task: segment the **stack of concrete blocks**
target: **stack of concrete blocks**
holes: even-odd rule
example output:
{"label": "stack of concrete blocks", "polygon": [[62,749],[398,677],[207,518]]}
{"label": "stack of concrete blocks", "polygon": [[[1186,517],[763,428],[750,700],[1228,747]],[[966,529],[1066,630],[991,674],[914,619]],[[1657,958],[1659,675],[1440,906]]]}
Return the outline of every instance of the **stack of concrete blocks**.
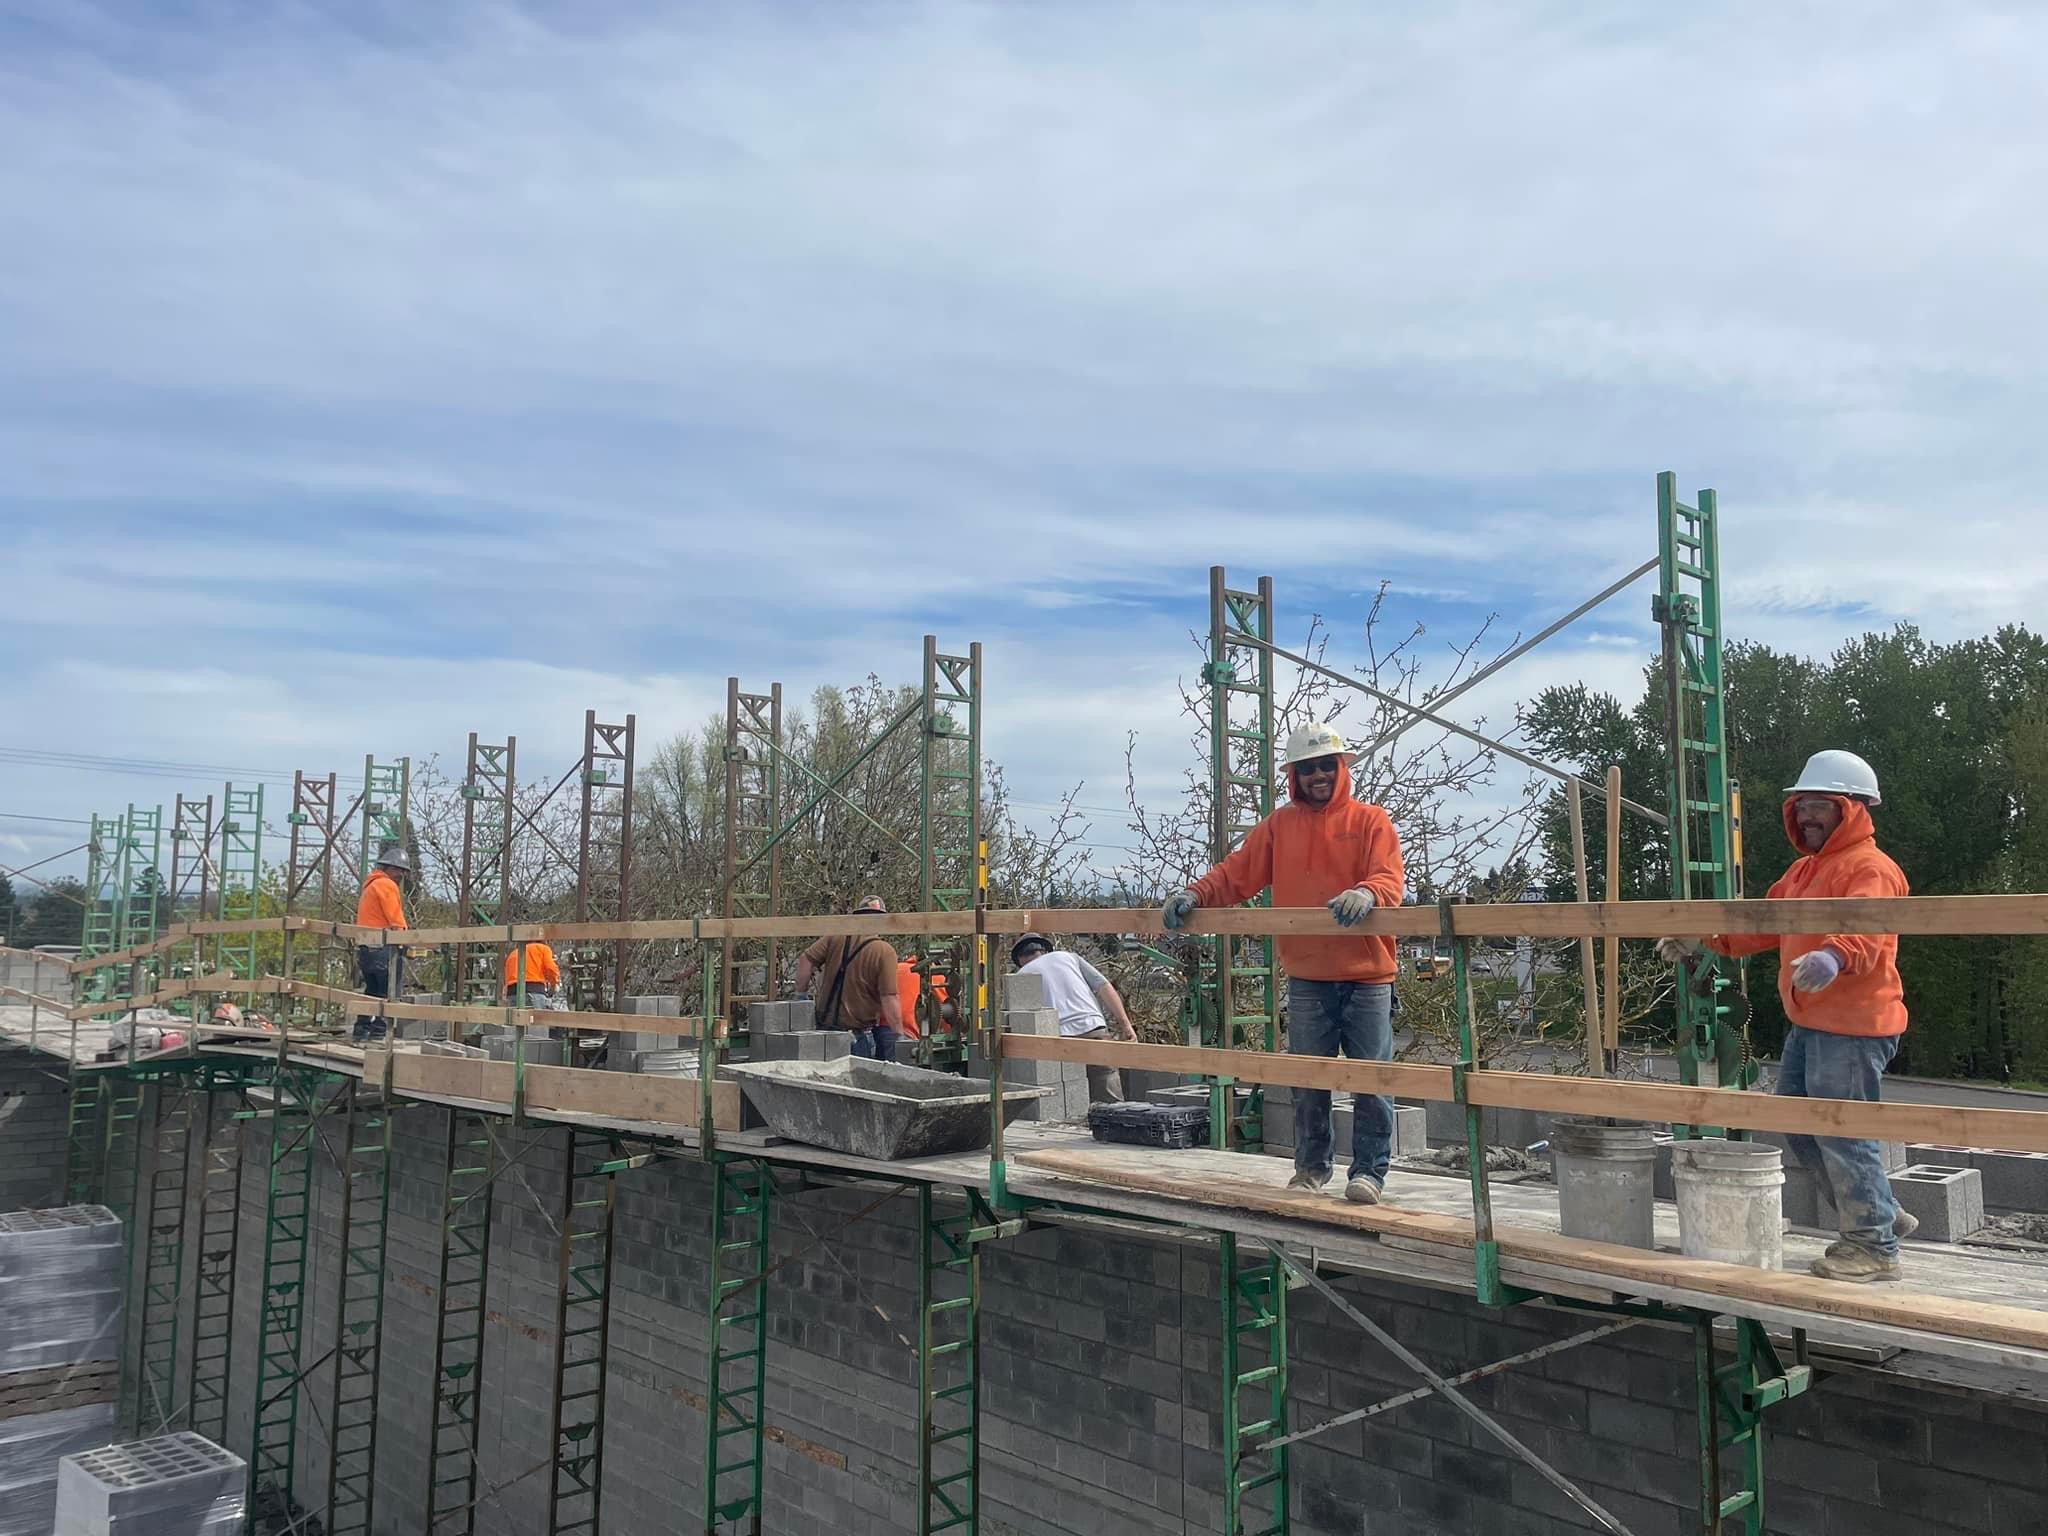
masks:
{"label": "stack of concrete blocks", "polygon": [[815,1028],[813,1001],[807,997],[790,1000],[753,1003],[747,1008],[751,1058],[755,1062],[784,1061],[826,1062],[846,1058],[851,1054],[852,1036],[848,1031]]}
{"label": "stack of concrete blocks", "polygon": [[246,1463],[198,1434],[179,1432],[149,1440],[106,1446],[65,1456],[60,1464],[54,1536],[239,1536],[245,1521]]}
{"label": "stack of concrete blocks", "polygon": [[1985,1204],[1982,1174],[1973,1167],[1915,1164],[1890,1174],[1890,1187],[1900,1207],[1919,1219],[1917,1240],[1953,1242],[1981,1229],[1985,1223]]}
{"label": "stack of concrete blocks", "polygon": [[[559,1066],[564,1064],[564,1042],[535,1037],[546,1032],[527,1029],[521,1056],[526,1066]],[[508,1062],[515,1059],[515,1035],[513,1029],[505,1026],[485,1026],[484,1047],[490,1060]]]}
{"label": "stack of concrete blocks", "polygon": [[[1084,1064],[1005,1058],[1002,1078],[1008,1086],[1051,1090],[1025,1105],[1015,1117],[1018,1121],[1063,1122],[1085,1120],[1090,1103],[1087,1073]],[[1058,1013],[1050,1006],[1043,977],[1019,973],[1004,978],[1004,1031],[1016,1035],[1059,1036]],[[970,1055],[969,1076],[987,1080],[988,1062],[978,1047]]]}
{"label": "stack of concrete blocks", "polygon": [[[1269,1084],[1264,1093],[1264,1144],[1269,1151],[1290,1149],[1297,1145],[1294,1088]],[[1429,1148],[1426,1106],[1396,1103],[1391,1155],[1397,1159],[1417,1156]],[[1332,1091],[1333,1148],[1340,1159],[1348,1155],[1353,1126],[1353,1095],[1346,1091]],[[1197,1092],[1206,1103],[1207,1089],[1198,1087]]]}
{"label": "stack of concrete blocks", "polygon": [[458,1042],[428,1039],[421,1042],[421,1054],[425,1056],[453,1057],[475,1059],[487,1059],[489,1054],[485,1049],[462,1044]]}
{"label": "stack of concrete blocks", "polygon": [[120,1220],[102,1206],[79,1206],[0,1214],[0,1536],[49,1536],[56,1507],[60,1457],[106,1443],[113,1433],[121,1329],[120,1280],[123,1249]]}
{"label": "stack of concrete blocks", "polygon": [[[1549,1139],[1551,1115],[1546,1112],[1489,1106],[1481,1109],[1482,1138],[1486,1145],[1524,1149]],[[1430,1147],[1465,1146],[1466,1138],[1466,1107],[1450,1101],[1429,1101],[1425,1106],[1427,1143]]]}
{"label": "stack of concrete blocks", "polygon": [[1988,1212],[2048,1213],[2048,1154],[1946,1146],[1935,1144],[1912,1144],[1909,1149],[1913,1163],[1975,1169],[1980,1175],[1983,1202]]}

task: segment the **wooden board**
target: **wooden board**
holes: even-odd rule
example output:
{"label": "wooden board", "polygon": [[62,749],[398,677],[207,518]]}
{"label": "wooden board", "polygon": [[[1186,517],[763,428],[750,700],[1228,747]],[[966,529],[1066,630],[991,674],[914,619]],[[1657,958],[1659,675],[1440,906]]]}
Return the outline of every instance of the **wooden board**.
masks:
{"label": "wooden board", "polygon": [[[1778,934],[1887,933],[1942,935],[2048,934],[2048,893],[1763,901],[1636,901],[1571,903],[1461,903],[1450,909],[1454,932],[1465,937],[1613,938],[1704,937],[1719,933]],[[202,934],[300,931],[365,943],[501,945],[538,939],[570,942],[719,940],[733,938],[809,938],[844,932],[852,925],[845,914],[745,919],[698,918],[606,923],[556,923],[387,930],[296,917],[181,924],[151,944],[69,963],[75,974],[165,951]],[[978,920],[973,912],[894,913],[873,927],[884,936],[1043,933],[1158,935],[1162,930],[1156,908],[990,909]],[[1444,915],[1436,906],[1377,910],[1356,927],[1341,930],[1324,907],[1200,909],[1191,915],[1186,931],[1197,934],[1437,937]]]}
{"label": "wooden board", "polygon": [[[1659,1083],[1483,1070],[1467,1074],[1467,1094],[1471,1104],[1674,1124],[1701,1125],[2048,1153],[2048,1112],[1807,1098]],[[1451,1068],[1401,1063],[1371,1063],[1250,1051],[1137,1044],[1007,1033],[1000,1035],[1000,1054],[1011,1059],[1051,1060],[1208,1076],[1230,1076],[1241,1082],[1380,1093],[1441,1101],[1454,1100]]]}
{"label": "wooden board", "polygon": [[[1510,1226],[1495,1227],[1502,1256],[1561,1266],[1576,1273],[1675,1286],[1737,1302],[1748,1301],[1939,1335],[1951,1335],[2032,1350],[2048,1350],[2048,1310],[1957,1300],[1881,1286],[1862,1286],[1780,1271],[1767,1271],[1587,1241]],[[1285,1189],[1288,1167],[1261,1168],[1271,1160],[1224,1154],[1191,1160],[1190,1155],[1105,1146],[1026,1152],[1013,1159],[1021,1165],[1113,1187],[1171,1195],[1196,1204],[1280,1214],[1306,1222],[1470,1247],[1474,1240],[1470,1221],[1387,1206],[1356,1206],[1323,1194]],[[1227,1166],[1232,1160],[1250,1165],[1241,1171]],[[1183,1172],[1174,1171],[1174,1159],[1182,1159]]]}
{"label": "wooden board", "polygon": [[[576,1068],[535,1065],[526,1067],[526,1106],[535,1113],[554,1111],[693,1128],[702,1122],[699,1080]],[[425,1055],[372,1047],[363,1051],[363,1081],[384,1083],[387,1064],[392,1092],[462,1100],[510,1109],[516,1078],[514,1063],[476,1058]],[[738,1132],[740,1117],[739,1084],[731,1081],[713,1081],[714,1130]]]}
{"label": "wooden board", "polygon": [[1000,1037],[1000,1052],[1005,1059],[1107,1064],[1101,1050],[1106,1046],[1114,1048],[1116,1066],[1170,1073],[1234,1077],[1241,1081],[1447,1100],[1454,1097],[1450,1067],[1408,1063],[1369,1062],[1252,1051],[1152,1045],[1004,1032]]}

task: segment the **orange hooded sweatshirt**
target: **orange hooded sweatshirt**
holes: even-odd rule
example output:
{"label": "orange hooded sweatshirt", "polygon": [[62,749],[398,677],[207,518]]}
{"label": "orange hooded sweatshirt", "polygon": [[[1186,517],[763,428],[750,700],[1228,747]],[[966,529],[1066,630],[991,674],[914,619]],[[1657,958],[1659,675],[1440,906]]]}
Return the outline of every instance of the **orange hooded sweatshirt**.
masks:
{"label": "orange hooded sweatshirt", "polygon": [[[1377,907],[1399,907],[1405,896],[1405,869],[1397,832],[1384,808],[1353,799],[1350,763],[1341,759],[1335,791],[1326,806],[1305,804],[1293,769],[1288,770],[1289,802],[1257,825],[1240,846],[1192,887],[1202,907],[1230,906],[1249,900],[1270,884],[1276,907],[1320,906],[1347,889],[1362,886],[1372,891]],[[1278,941],[1279,958],[1290,976],[1301,980],[1391,982],[1398,972],[1392,936],[1332,936],[1282,936]]]}
{"label": "orange hooded sweatshirt", "polygon": [[[560,967],[552,948],[544,942],[532,941],[525,946],[526,985],[531,989],[558,990],[561,980]],[[503,966],[505,991],[509,993],[516,990],[519,980],[520,953],[516,946],[505,955]]]}
{"label": "orange hooded sweatshirt", "polygon": [[[1726,957],[1780,950],[1779,991],[1787,1014],[1795,1024],[1823,1032],[1880,1038],[1904,1033],[1909,1023],[1896,961],[1898,936],[1889,934],[1787,935],[1715,935],[1707,946]],[[1848,797],[1832,796],[1842,808],[1842,820],[1820,852],[1802,855],[1768,891],[1766,899],[1905,896],[1910,892],[1904,872],[1875,844],[1873,823],[1867,806]],[[1794,988],[1791,963],[1799,956],[1826,947],[1842,960],[1842,974],[1825,989],[1813,993]],[[1801,846],[1792,799],[1785,800],[1782,814],[1790,842]]]}
{"label": "orange hooded sweatshirt", "polygon": [[358,926],[401,930],[407,927],[403,909],[400,889],[395,879],[382,869],[374,869],[362,888],[356,920]]}

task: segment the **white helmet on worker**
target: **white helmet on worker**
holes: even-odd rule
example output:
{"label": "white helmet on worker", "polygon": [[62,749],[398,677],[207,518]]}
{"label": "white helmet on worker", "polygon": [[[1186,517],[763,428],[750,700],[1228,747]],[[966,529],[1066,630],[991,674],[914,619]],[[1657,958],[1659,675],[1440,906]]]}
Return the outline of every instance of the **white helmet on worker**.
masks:
{"label": "white helmet on worker", "polygon": [[1808,760],[1797,781],[1785,790],[1788,795],[1803,793],[1838,794],[1860,799],[1873,806],[1882,803],[1875,772],[1864,759],[1848,751],[1830,749],[1815,753]]}
{"label": "white helmet on worker", "polygon": [[1342,735],[1331,725],[1320,723],[1312,723],[1295,729],[1289,736],[1282,761],[1282,767],[1290,767],[1298,763],[1332,755],[1343,756],[1348,755],[1349,749]]}

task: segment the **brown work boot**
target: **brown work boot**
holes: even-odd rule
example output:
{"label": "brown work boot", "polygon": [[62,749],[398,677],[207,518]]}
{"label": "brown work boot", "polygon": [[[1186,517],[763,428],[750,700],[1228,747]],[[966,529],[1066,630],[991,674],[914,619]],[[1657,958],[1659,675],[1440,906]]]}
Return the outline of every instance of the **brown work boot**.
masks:
{"label": "brown work boot", "polygon": [[1901,1271],[1899,1260],[1870,1248],[1844,1240],[1833,1245],[1818,1259],[1811,1263],[1811,1273],[1824,1278],[1853,1283],[1892,1282],[1900,1279]]}

